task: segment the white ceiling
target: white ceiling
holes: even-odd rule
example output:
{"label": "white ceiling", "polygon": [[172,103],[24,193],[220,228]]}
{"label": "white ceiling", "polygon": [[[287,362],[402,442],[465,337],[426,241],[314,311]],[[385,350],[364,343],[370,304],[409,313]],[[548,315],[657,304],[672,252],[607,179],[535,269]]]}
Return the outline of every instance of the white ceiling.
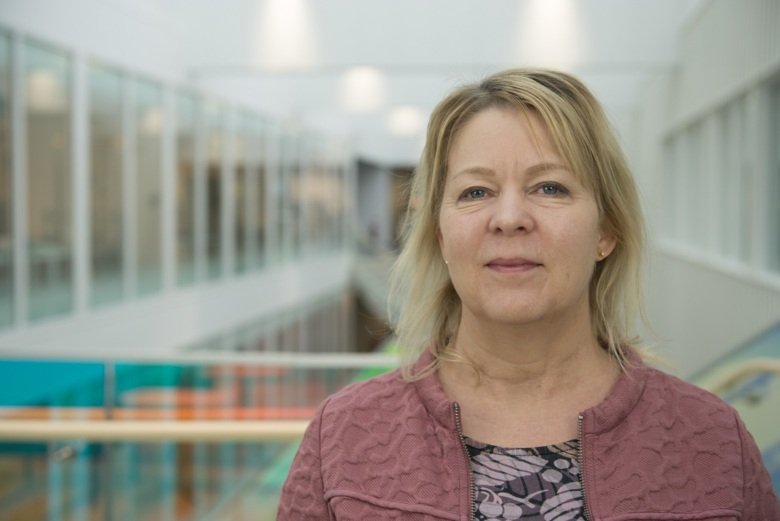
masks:
{"label": "white ceiling", "polygon": [[[220,0],[113,0],[137,11],[147,9],[150,19],[159,19],[186,75],[203,87],[226,93],[271,114],[312,127],[350,136],[359,156],[385,164],[414,164],[420,153],[424,123],[432,107],[453,86],[505,67],[532,64],[565,68],[581,76],[601,98],[619,128],[630,115],[639,87],[652,72],[674,65],[679,32],[706,0]],[[378,72],[383,93],[374,109],[363,113],[348,112],[343,102],[344,75],[356,66],[369,66]],[[406,136],[393,135],[387,121],[398,106],[417,109],[422,123],[417,133]]]}
{"label": "white ceiling", "polygon": [[[435,103],[453,86],[505,67],[529,64],[562,67],[580,75],[603,101],[617,124],[630,113],[639,88],[647,76],[674,63],[679,31],[702,2],[698,0],[270,0],[265,1],[231,0],[219,2],[219,16],[210,0],[178,0],[184,16],[178,25],[191,75],[204,85],[227,89],[271,112],[314,126],[350,135],[360,155],[383,163],[415,163],[421,149],[423,129],[411,136],[394,136],[388,128],[388,119],[395,107],[410,106],[419,109],[424,122]],[[384,87],[384,100],[378,109],[364,114],[345,111],[340,95],[344,74],[354,66],[372,66],[380,71]],[[279,63],[278,55],[290,50],[285,65]],[[295,39],[296,27],[305,27],[305,34]],[[278,54],[264,52],[279,44]],[[274,30],[282,33],[274,42]],[[220,38],[207,37],[217,32]]]}

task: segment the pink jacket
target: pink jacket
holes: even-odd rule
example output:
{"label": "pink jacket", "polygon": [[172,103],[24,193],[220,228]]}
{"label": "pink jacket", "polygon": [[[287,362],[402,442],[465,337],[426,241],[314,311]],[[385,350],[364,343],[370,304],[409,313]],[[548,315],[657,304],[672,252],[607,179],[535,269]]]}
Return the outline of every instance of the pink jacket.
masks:
{"label": "pink jacket", "polygon": [[[622,376],[602,404],[581,413],[581,471],[587,515],[591,521],[686,520],[711,521],[780,521],[780,507],[757,446],[734,410],[715,396],[671,376],[638,363]],[[277,521],[344,520],[465,521],[471,519],[471,473],[456,416],[457,405],[446,397],[435,373],[415,383],[404,382],[397,371],[348,387],[324,401],[309,426],[282,492]]]}

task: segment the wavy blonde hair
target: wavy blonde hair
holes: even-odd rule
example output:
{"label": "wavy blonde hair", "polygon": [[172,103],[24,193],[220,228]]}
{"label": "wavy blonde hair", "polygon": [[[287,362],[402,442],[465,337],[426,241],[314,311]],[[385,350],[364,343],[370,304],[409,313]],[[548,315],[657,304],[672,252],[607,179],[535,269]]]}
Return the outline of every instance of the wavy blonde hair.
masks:
{"label": "wavy blonde hair", "polygon": [[644,224],[636,186],[620,147],[600,104],[582,82],[565,73],[544,69],[518,68],[498,72],[477,83],[459,87],[438,104],[430,117],[425,147],[411,183],[409,208],[406,218],[402,250],[391,271],[390,284],[390,312],[404,358],[405,376],[413,379],[409,365],[427,348],[434,354],[434,363],[421,373],[433,370],[441,358],[448,355],[448,341],[455,334],[461,315],[461,302],[452,284],[441,254],[437,238],[439,214],[447,172],[449,152],[455,135],[475,114],[492,107],[512,107],[523,113],[534,113],[542,120],[557,150],[579,178],[594,194],[603,230],[616,239],[616,247],[608,257],[596,264],[589,286],[592,331],[601,344],[623,365],[626,346],[637,342],[634,332],[638,317],[644,318],[642,306],[642,261],[644,254]]}

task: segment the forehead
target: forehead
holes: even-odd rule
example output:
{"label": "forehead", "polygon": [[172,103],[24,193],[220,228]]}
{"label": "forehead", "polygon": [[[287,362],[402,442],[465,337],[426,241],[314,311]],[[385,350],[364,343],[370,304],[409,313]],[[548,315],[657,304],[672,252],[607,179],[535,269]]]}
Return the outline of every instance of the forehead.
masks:
{"label": "forehead", "polygon": [[525,111],[511,107],[492,107],[482,110],[470,118],[455,132],[448,152],[447,173],[464,168],[474,167],[499,168],[512,166],[519,167],[527,167],[539,161],[564,163],[556,149],[546,127],[539,116],[531,111]]}

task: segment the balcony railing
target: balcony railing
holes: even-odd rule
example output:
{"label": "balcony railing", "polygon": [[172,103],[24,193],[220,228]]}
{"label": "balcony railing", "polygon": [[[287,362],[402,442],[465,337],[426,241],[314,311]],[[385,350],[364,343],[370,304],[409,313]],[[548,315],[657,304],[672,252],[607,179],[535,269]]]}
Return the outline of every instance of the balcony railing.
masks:
{"label": "balcony railing", "polygon": [[162,357],[131,361],[1,361],[0,368],[5,383],[0,393],[0,519],[29,520],[142,520],[273,519],[279,492],[300,438],[317,405],[328,395],[352,382],[395,368],[398,358],[390,355],[304,354],[261,353],[257,354],[199,353],[171,360]]}
{"label": "balcony railing", "polygon": [[[201,352],[173,359],[148,355],[144,360],[68,361],[4,360],[0,365],[0,519],[27,520],[186,520],[233,519],[273,520],[279,493],[300,438],[320,401],[348,384],[392,369],[399,363],[395,355],[378,354],[362,355],[315,353],[237,353]],[[776,488],[780,490],[780,431],[775,420],[780,406],[780,325],[691,378],[696,383],[717,393],[737,408],[760,446]]]}

